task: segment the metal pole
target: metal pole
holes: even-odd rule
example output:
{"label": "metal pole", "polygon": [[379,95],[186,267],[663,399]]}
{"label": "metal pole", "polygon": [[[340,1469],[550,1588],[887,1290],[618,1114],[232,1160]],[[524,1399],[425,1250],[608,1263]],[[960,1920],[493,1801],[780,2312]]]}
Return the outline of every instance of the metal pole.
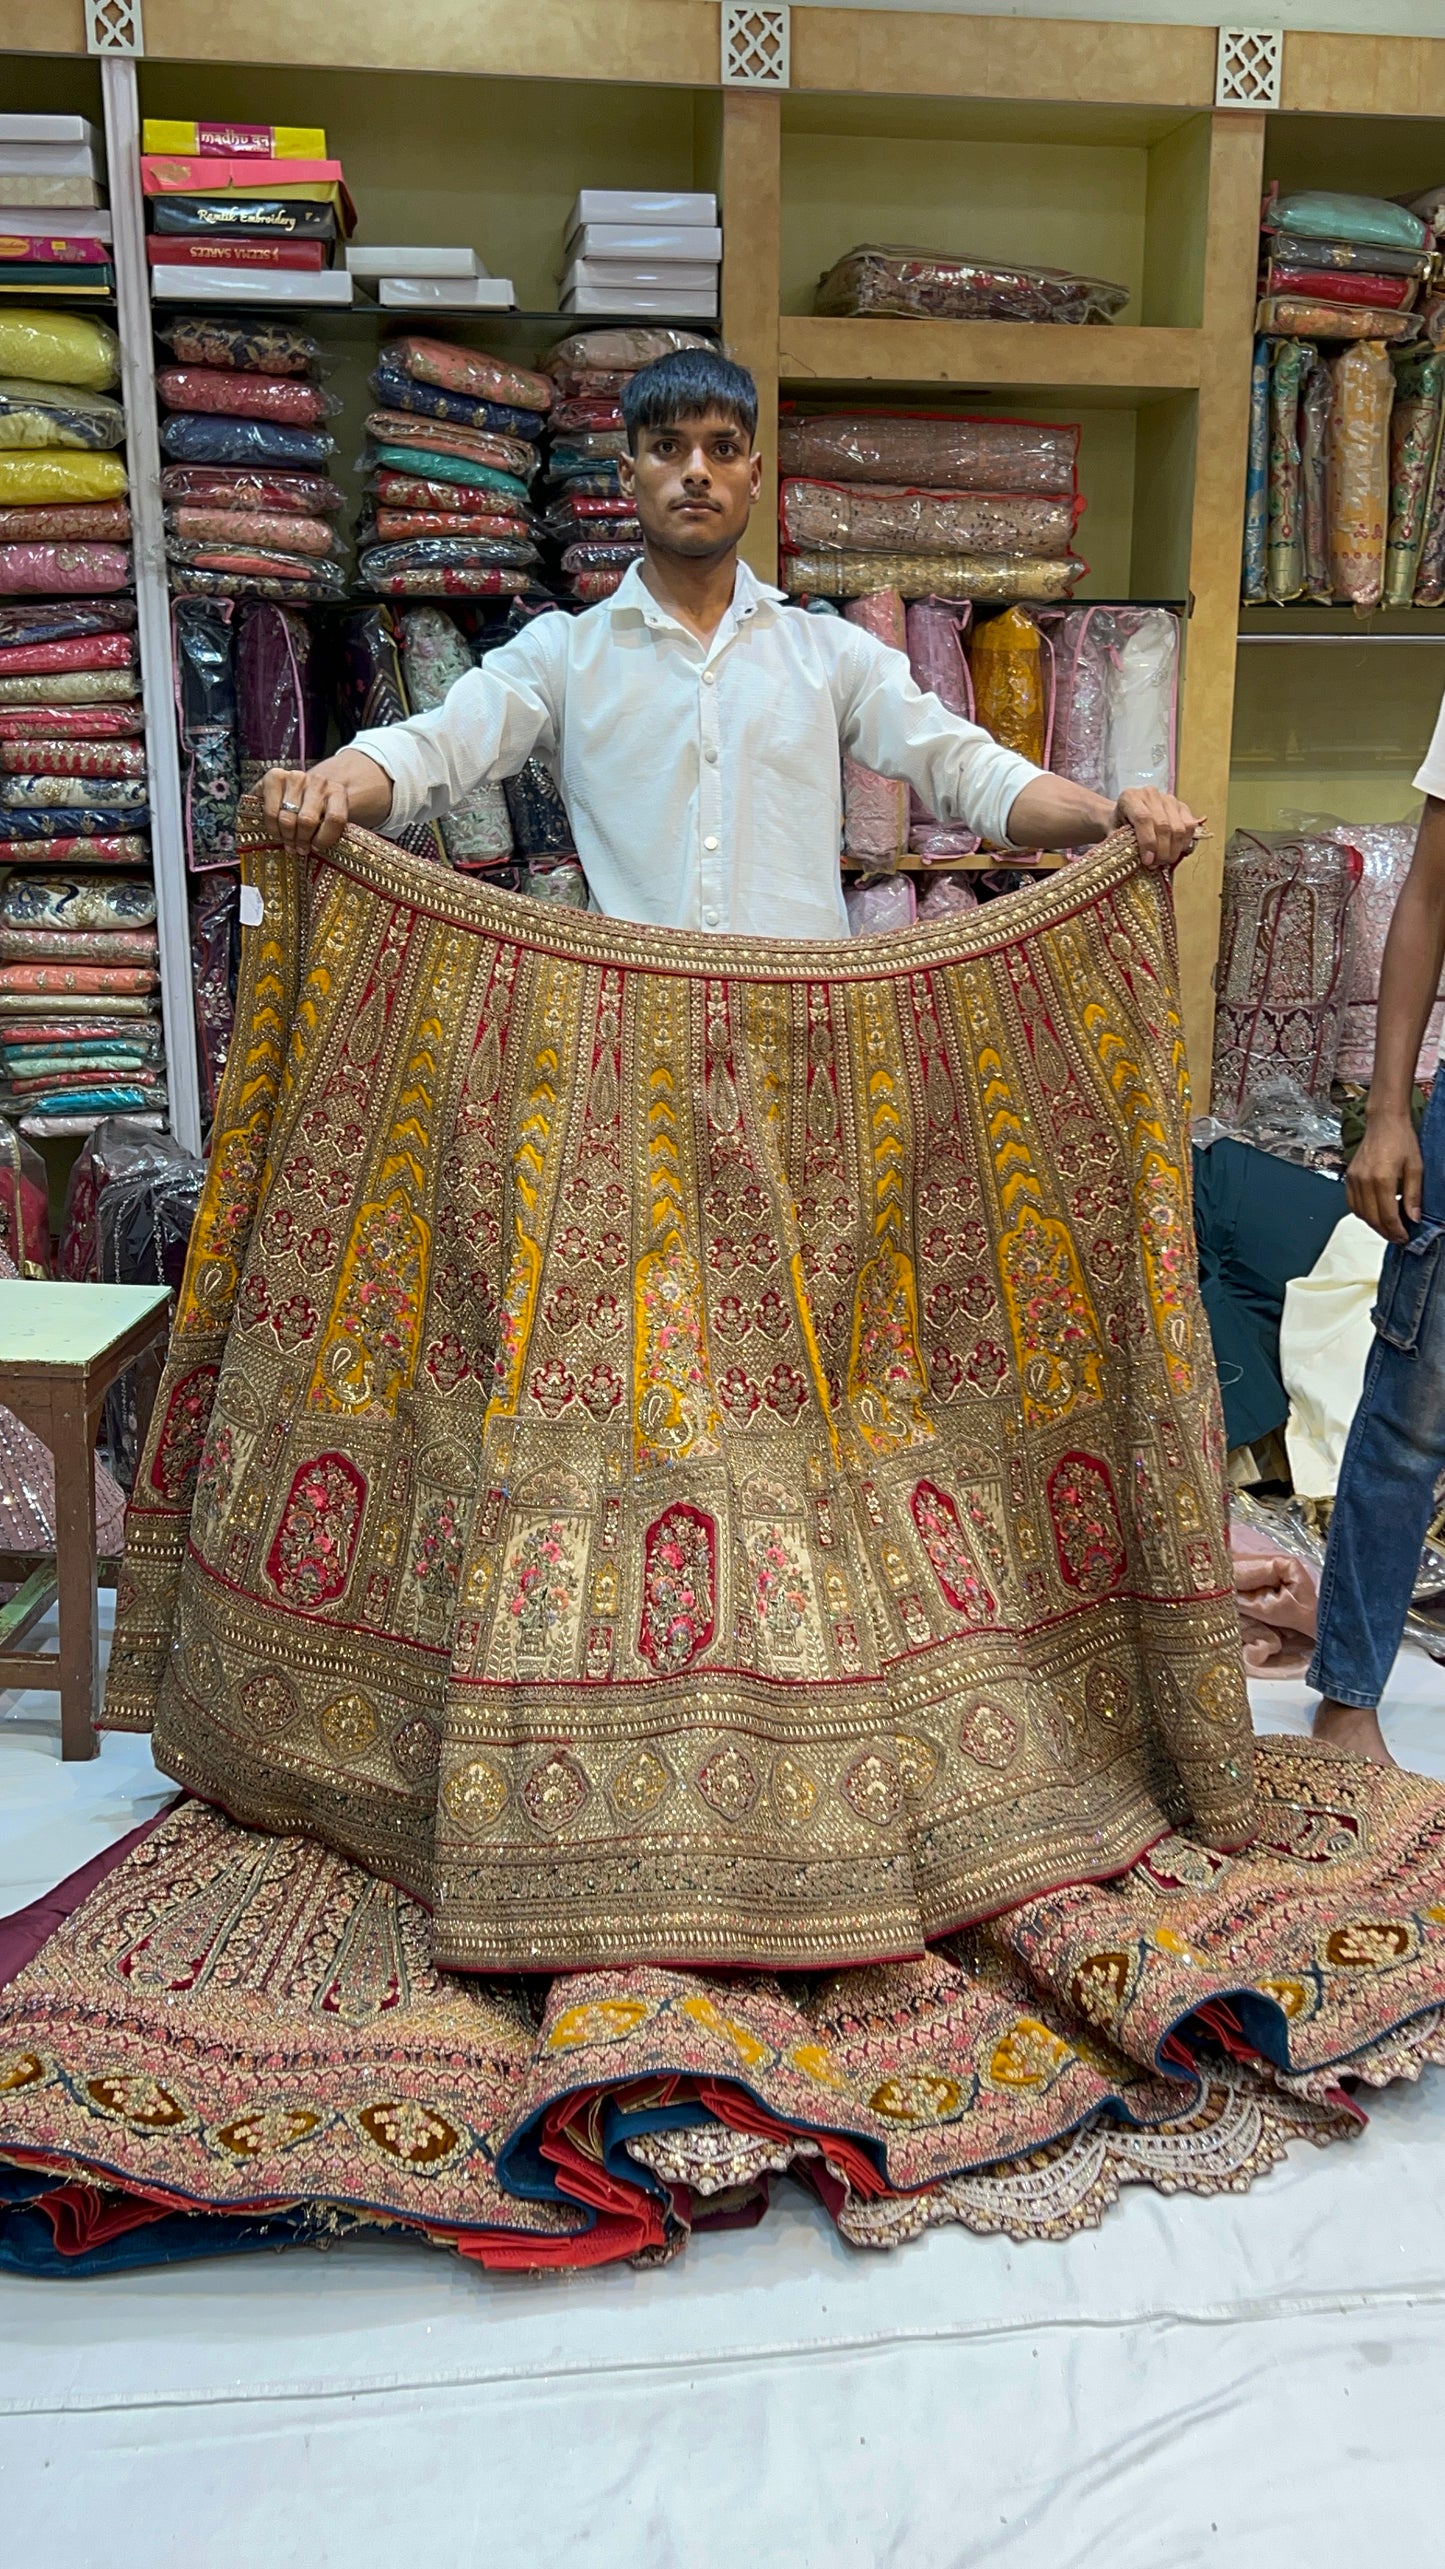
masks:
{"label": "metal pole", "polygon": [[149,283],[139,167],[140,126],[135,62],[129,57],[105,55],[100,62],[111,209],[128,462],[158,926],[159,958],[171,1129],[187,1150],[201,1152],[201,1118],[181,786],[162,510]]}

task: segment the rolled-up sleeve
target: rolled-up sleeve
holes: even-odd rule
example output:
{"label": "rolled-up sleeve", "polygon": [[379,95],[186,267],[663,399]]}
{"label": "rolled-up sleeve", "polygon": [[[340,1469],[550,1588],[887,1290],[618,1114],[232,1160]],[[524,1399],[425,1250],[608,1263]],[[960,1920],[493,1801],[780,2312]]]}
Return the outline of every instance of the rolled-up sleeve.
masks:
{"label": "rolled-up sleeve", "polygon": [[903,655],[856,626],[846,625],[840,670],[839,727],[844,748],[866,769],[910,784],[941,822],[961,824],[997,846],[1008,846],[1008,817],[1019,794],[1044,771],[999,743],[983,728],[947,711],[937,696],[918,689]]}
{"label": "rolled-up sleeve", "polygon": [[442,819],[472,788],[516,774],[535,753],[548,759],[556,750],[561,671],[566,640],[564,615],[544,615],[454,683],[440,707],[399,724],[360,731],[349,745],[367,755],[393,782],[392,804],[384,829],[390,835],[421,821]]}

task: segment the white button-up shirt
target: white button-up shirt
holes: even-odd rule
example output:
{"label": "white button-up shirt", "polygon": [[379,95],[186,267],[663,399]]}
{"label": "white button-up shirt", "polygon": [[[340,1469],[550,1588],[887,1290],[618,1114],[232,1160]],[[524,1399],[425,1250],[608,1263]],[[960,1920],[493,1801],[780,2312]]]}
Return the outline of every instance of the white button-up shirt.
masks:
{"label": "white button-up shirt", "polygon": [[733,601],[707,645],[656,603],[634,563],[613,597],[579,615],[545,613],[454,684],[441,707],[396,726],[360,732],[353,743],[393,779],[389,831],[443,816],[471,787],[512,776],[534,755],[552,771],[564,796],[594,908],[639,923],[775,937],[837,936],[848,932],[838,864],[842,832],[840,746],[867,768],[912,783],[933,813],[1003,846],[1015,797],[1041,771],[916,687],[905,657],[842,617],[803,612],[739,564]]}

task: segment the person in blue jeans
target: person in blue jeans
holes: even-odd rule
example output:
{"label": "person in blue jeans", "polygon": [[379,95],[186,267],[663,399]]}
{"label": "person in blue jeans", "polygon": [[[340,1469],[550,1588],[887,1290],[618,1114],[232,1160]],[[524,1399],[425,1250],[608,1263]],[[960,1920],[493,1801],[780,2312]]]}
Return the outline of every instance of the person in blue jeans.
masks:
{"label": "person in blue jeans", "polygon": [[1340,1473],[1320,1591],[1316,1646],[1308,1678],[1323,1696],[1314,1716],[1314,1737],[1346,1753],[1392,1764],[1378,1720],[1378,1703],[1398,1650],[1445,1452],[1445,1076],[1436,1076],[1419,1140],[1413,1128],[1410,1099],[1415,1065],[1445,958],[1445,711],[1443,704],[1430,750],[1414,782],[1427,797],[1409,873],[1393,914],[1382,963],[1375,1058],[1364,1137],[1348,1172],[1349,1206],[1389,1242],[1374,1317],[1376,1335]]}

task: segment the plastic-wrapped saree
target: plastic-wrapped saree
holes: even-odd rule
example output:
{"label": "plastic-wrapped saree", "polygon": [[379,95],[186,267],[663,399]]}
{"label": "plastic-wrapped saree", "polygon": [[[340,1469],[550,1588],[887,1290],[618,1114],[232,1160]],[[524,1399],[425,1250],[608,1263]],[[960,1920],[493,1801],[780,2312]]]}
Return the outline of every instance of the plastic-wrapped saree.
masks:
{"label": "plastic-wrapped saree", "polygon": [[107,1719],[153,1729],[158,1761],[194,1794],[92,1894],[6,1994],[0,2038],[23,2066],[0,2101],[0,2155],[147,2198],[234,2219],[283,2206],[418,2224],[501,2263],[661,2251],[711,2206],[739,2218],[790,2163],[819,2188],[851,2237],[885,2242],[942,2217],[1039,2236],[1090,2218],[1129,2176],[1210,2189],[1349,2124],[1338,2065],[1384,2078],[1429,2052],[1445,1992],[1445,1869],[1439,1789],[1283,1743],[1255,1751],[1240,1670],[1211,1358],[1192,1273],[1183,1074],[1167,897],[1122,838],[1022,901],[897,937],[781,945],[643,929],[492,893],[354,832],[304,876],[242,820],[248,874],[262,895],[168,1369],[134,1499]]}

